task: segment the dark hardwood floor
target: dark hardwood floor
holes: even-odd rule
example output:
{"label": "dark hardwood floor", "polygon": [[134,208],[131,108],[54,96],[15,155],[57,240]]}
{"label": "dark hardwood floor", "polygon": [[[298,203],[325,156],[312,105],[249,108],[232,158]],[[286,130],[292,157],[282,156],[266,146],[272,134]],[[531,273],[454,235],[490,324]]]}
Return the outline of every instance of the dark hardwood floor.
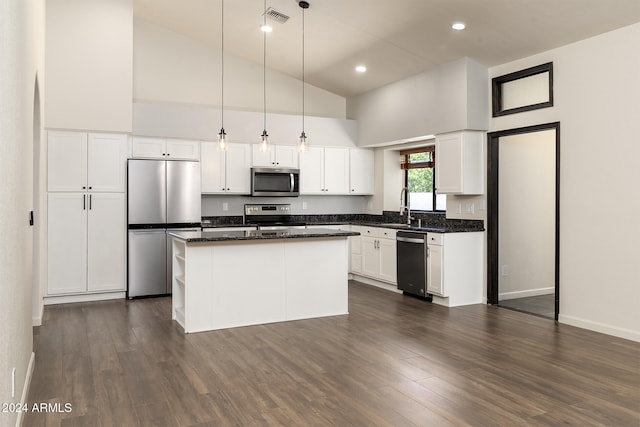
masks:
{"label": "dark hardwood floor", "polygon": [[27,413],[23,426],[272,426],[452,426],[589,425],[640,426],[640,344],[556,323],[550,320],[492,306],[478,305],[449,309],[354,282],[350,286],[349,315],[185,335],[170,318],[170,298],[46,306],[43,325],[34,332],[36,359],[28,403],[71,403],[71,412]]}

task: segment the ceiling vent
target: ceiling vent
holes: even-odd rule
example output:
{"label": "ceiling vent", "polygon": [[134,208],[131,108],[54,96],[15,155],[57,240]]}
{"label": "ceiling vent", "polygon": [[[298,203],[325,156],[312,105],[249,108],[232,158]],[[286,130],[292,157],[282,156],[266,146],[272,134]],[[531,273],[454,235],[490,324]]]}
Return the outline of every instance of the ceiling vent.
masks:
{"label": "ceiling vent", "polygon": [[284,24],[290,17],[278,11],[272,7],[269,7],[264,14],[268,18],[278,23]]}

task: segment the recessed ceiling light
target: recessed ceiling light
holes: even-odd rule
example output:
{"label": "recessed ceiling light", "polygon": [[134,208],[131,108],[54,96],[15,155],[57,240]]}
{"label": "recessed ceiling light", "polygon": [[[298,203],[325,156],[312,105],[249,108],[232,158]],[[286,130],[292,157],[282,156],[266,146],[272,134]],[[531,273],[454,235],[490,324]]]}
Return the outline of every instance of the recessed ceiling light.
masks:
{"label": "recessed ceiling light", "polygon": [[367,67],[363,65],[359,65],[355,67],[355,70],[360,73],[363,73],[367,71]]}
{"label": "recessed ceiling light", "polygon": [[457,30],[464,30],[465,28],[465,24],[461,22],[454,22],[452,25],[452,29]]}
{"label": "recessed ceiling light", "polygon": [[264,32],[269,33],[273,31],[273,28],[271,26],[267,25],[263,25],[259,28]]}

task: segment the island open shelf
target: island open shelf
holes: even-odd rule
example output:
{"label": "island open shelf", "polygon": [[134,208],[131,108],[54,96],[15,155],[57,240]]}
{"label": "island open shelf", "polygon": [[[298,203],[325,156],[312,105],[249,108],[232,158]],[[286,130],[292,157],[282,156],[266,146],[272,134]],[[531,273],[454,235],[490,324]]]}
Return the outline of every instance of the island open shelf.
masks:
{"label": "island open shelf", "polygon": [[173,285],[172,318],[178,322],[187,333],[284,321],[348,314],[348,247],[347,238],[358,233],[335,230],[321,230],[316,229],[285,232],[236,231],[226,232],[173,232]]}

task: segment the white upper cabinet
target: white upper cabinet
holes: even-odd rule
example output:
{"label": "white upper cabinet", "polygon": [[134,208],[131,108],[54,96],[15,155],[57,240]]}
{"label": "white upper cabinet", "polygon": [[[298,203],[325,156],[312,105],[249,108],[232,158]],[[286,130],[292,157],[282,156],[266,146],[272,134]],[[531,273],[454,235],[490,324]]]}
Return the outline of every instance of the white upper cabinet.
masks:
{"label": "white upper cabinet", "polygon": [[326,147],[325,150],[325,162],[324,160],[325,171],[324,175],[325,179],[325,194],[349,194],[349,149],[345,148],[340,148]]}
{"label": "white upper cabinet", "polygon": [[333,195],[331,194],[349,194],[349,149],[336,147],[310,147],[308,150],[300,155],[300,193],[305,195],[310,194]]}
{"label": "white upper cabinet", "polygon": [[201,177],[202,193],[215,194],[249,194],[251,190],[250,182],[251,154],[251,146],[248,144],[229,144],[227,152],[218,150],[217,143],[209,142],[203,142],[201,146],[202,150],[201,163]]}
{"label": "white upper cabinet", "polygon": [[170,159],[181,160],[200,160],[200,141],[188,140],[145,137],[133,136],[131,144],[131,154],[132,158]]}
{"label": "white upper cabinet", "polygon": [[252,147],[252,166],[257,167],[283,167],[298,168],[299,164],[298,159],[298,151],[297,146],[289,145],[271,145],[268,151],[264,152],[259,150],[259,144],[254,144]]}
{"label": "white upper cabinet", "polygon": [[305,195],[310,194],[324,194],[324,148],[315,146],[309,148],[303,153],[300,154],[300,193]]}
{"label": "white upper cabinet", "polygon": [[127,136],[122,134],[100,134],[76,132],[48,131],[48,190],[59,192],[81,192],[85,191],[100,192],[125,192],[125,169]]}
{"label": "white upper cabinet", "polygon": [[472,195],[483,194],[484,190],[484,176],[483,167],[484,163],[483,152],[484,132],[460,131],[436,136],[436,191],[440,194]]}
{"label": "white upper cabinet", "polygon": [[88,136],[87,163],[87,178],[88,190],[95,192],[124,192],[125,186],[125,177],[126,155],[127,139],[126,135],[120,134],[94,134],[90,133]]}
{"label": "white upper cabinet", "polygon": [[374,154],[372,150],[366,149],[350,149],[350,194],[355,195],[369,195],[374,193]]}

